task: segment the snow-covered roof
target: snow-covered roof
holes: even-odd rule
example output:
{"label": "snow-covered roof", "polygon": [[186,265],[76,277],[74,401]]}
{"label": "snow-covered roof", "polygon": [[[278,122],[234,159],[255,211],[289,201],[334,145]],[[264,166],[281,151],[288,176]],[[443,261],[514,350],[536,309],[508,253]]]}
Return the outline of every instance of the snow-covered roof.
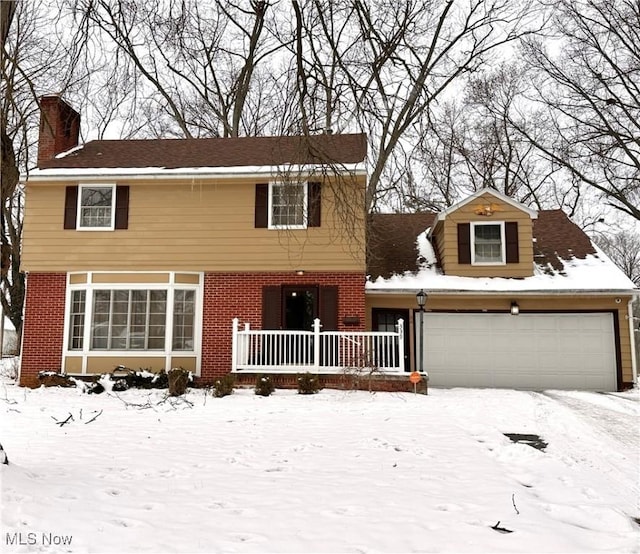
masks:
{"label": "snow-covered roof", "polygon": [[[522,278],[482,277],[465,277],[443,274],[436,254],[428,237],[430,228],[435,220],[435,214],[389,214],[374,216],[370,228],[370,235],[373,239],[367,267],[369,276],[366,286],[367,293],[384,293],[416,291],[422,289],[432,292],[467,293],[500,293],[507,292],[530,293],[630,293],[638,290],[630,279],[560,210],[540,211],[540,219],[534,223],[534,269],[533,276]],[[416,226],[422,227],[421,232],[415,233]]]}

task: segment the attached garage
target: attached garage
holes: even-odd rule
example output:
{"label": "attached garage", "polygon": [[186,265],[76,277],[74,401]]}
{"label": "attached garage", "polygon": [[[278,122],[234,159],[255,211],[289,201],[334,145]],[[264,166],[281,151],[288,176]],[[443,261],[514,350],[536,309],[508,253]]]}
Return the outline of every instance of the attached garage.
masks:
{"label": "attached garage", "polygon": [[[616,345],[613,314],[609,312],[583,313],[522,313],[516,316],[502,313],[440,313],[426,312],[424,316],[424,368],[428,372],[430,387],[493,387],[531,389],[571,389],[612,391],[617,390]],[[415,330],[420,331],[419,311],[416,315]],[[417,335],[415,352],[419,352],[420,339]]]}

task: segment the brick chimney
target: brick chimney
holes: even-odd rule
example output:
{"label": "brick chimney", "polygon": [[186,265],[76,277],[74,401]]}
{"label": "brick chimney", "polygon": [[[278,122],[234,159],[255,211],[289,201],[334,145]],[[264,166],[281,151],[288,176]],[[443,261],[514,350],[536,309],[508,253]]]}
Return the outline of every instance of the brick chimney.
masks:
{"label": "brick chimney", "polygon": [[38,166],[47,161],[52,159],[58,154],[68,150],[78,145],[80,125],[80,114],[77,112],[57,95],[47,95],[40,98],[41,115],[39,133],[38,156]]}

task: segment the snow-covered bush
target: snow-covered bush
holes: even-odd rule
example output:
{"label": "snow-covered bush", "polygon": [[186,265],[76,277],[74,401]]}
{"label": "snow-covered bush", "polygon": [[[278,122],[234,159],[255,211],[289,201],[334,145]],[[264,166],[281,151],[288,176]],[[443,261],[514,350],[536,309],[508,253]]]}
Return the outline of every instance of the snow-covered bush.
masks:
{"label": "snow-covered bush", "polygon": [[219,398],[233,394],[234,390],[235,380],[234,376],[231,374],[227,374],[214,382],[213,393],[214,396]]}
{"label": "snow-covered bush", "polygon": [[303,374],[299,374],[297,378],[298,386],[298,393],[306,395],[311,394],[315,394],[320,390],[320,386],[319,377],[310,373],[311,372],[307,372]]}
{"label": "snow-covered bush", "polygon": [[256,395],[265,396],[269,396],[275,391],[275,387],[270,377],[265,375],[259,374],[256,379],[255,392]]}
{"label": "snow-covered bush", "polygon": [[191,380],[191,373],[185,369],[179,368],[173,368],[168,373],[168,391],[170,396],[182,396],[186,392],[188,385]]}

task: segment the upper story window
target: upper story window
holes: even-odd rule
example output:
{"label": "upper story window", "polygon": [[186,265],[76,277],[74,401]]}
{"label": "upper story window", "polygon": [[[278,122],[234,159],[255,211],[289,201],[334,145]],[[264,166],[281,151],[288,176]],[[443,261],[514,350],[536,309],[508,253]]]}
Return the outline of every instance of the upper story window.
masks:
{"label": "upper story window", "polygon": [[472,223],[471,228],[471,247],[472,263],[477,265],[496,264],[505,264],[505,241],[504,222],[498,223]]}
{"label": "upper story window", "polygon": [[111,185],[81,185],[79,188],[78,201],[78,218],[77,229],[100,230],[109,230],[114,229],[115,203],[116,196],[115,191],[115,186]]}
{"label": "upper story window", "polygon": [[269,228],[300,229],[306,228],[308,219],[307,213],[308,201],[308,190],[307,183],[282,183],[276,182],[269,185]]}
{"label": "upper story window", "polygon": [[129,185],[95,185],[71,185],[66,187],[63,223],[64,229],[100,230],[128,229],[129,201]]}

